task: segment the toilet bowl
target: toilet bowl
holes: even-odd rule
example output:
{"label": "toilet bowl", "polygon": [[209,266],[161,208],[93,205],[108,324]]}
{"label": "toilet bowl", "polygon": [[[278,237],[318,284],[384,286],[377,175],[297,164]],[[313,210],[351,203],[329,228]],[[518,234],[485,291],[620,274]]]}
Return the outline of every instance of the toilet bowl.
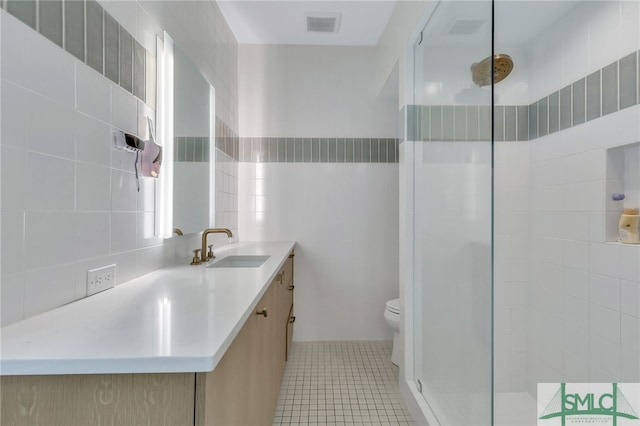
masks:
{"label": "toilet bowl", "polygon": [[399,299],[393,299],[386,302],[386,308],[385,306],[384,316],[387,323],[392,329],[394,333],[392,354],[391,358],[391,362],[397,366],[399,366],[400,362],[401,354],[399,334],[400,308]]}

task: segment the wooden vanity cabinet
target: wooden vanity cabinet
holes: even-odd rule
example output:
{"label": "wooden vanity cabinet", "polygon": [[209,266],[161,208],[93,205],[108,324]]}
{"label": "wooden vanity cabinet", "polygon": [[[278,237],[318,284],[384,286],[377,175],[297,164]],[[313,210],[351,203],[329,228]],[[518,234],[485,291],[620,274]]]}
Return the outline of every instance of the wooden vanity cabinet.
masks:
{"label": "wooden vanity cabinet", "polygon": [[[23,425],[42,425],[93,426],[97,425],[150,426],[271,425],[278,398],[290,336],[290,316],[293,310],[293,255],[292,253],[267,290],[214,370],[207,373],[117,374],[23,376],[0,376],[0,424],[4,426]],[[256,314],[264,309],[268,312],[266,316]]]}
{"label": "wooden vanity cabinet", "polygon": [[[276,297],[277,283],[273,283],[262,298],[225,354],[214,370],[208,373],[197,373],[196,384],[196,425],[265,425],[268,418],[272,420],[279,389],[279,383],[274,376],[274,366],[276,359]],[[256,314],[263,309],[267,309],[267,317]]]}
{"label": "wooden vanity cabinet", "polygon": [[[272,423],[286,361],[288,342],[289,316],[292,311],[293,301],[293,254],[291,254],[250,317],[214,371],[209,373],[198,373],[196,380],[196,425],[268,425]],[[268,316],[259,315],[255,312],[267,309]]]}

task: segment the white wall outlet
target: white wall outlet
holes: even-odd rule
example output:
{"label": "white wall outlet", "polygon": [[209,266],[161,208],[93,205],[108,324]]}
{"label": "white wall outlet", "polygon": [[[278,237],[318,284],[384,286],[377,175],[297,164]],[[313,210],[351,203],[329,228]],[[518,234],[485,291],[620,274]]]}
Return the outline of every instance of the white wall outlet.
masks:
{"label": "white wall outlet", "polygon": [[115,277],[116,265],[114,264],[103,267],[90,270],[87,273],[87,281],[86,286],[87,296],[90,296],[99,292],[115,287]]}

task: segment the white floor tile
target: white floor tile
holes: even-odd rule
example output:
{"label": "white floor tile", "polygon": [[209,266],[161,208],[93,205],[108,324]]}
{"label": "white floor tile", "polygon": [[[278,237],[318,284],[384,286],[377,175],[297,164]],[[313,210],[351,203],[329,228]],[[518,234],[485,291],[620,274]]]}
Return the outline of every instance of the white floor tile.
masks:
{"label": "white floor tile", "polygon": [[324,425],[328,424],[343,425],[413,425],[410,415],[399,391],[398,382],[398,368],[390,362],[391,342],[382,341],[366,342],[341,341],[343,342],[298,342],[294,343],[285,371],[273,425]]}

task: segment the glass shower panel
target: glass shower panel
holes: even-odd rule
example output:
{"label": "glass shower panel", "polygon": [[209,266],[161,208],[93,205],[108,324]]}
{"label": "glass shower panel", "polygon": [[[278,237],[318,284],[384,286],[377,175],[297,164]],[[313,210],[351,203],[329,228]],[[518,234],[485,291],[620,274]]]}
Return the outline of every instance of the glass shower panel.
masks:
{"label": "glass shower panel", "polygon": [[421,39],[414,47],[415,84],[414,105],[410,111],[415,123],[410,143],[414,143],[414,325],[414,369],[418,388],[441,424],[472,425],[489,425],[492,421],[492,138],[491,130],[492,100],[491,85],[483,85],[480,74],[490,72],[481,65],[477,65],[475,83],[470,69],[492,54],[492,5],[490,1],[441,1],[423,30]]}

